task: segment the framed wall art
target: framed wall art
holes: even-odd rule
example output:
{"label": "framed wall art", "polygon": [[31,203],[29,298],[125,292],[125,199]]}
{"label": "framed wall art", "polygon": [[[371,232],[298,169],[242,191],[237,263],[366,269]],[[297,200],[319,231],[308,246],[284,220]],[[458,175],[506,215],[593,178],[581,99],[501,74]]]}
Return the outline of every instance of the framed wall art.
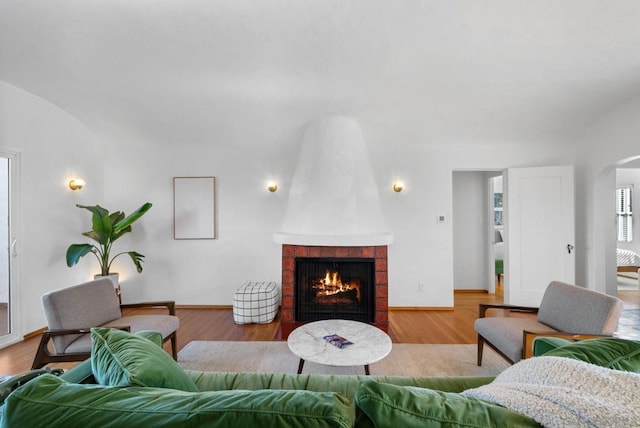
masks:
{"label": "framed wall art", "polygon": [[216,239],[216,177],[173,177],[174,211],[174,240],[197,239]]}

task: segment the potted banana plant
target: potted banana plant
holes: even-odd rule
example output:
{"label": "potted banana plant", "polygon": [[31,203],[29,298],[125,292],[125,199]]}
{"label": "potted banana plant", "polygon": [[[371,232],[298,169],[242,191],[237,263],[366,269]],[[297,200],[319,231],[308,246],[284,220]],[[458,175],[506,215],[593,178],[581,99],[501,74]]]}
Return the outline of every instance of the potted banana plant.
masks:
{"label": "potted banana plant", "polygon": [[[111,276],[110,268],[115,259],[123,255],[128,255],[134,264],[138,273],[141,273],[143,269],[142,265],[145,256],[135,251],[123,251],[112,256],[112,246],[115,241],[132,230],[131,225],[149,210],[153,204],[147,202],[127,217],[121,210],[111,213],[106,209],[98,205],[93,206],[75,205],[80,208],[86,209],[92,213],[92,230],[82,233],[82,235],[96,242],[95,244],[87,243],[72,243],[67,250],[66,259],[68,267],[75,265],[81,258],[90,253],[97,257],[101,270],[101,274],[95,276]],[[116,277],[114,287],[120,289]]]}

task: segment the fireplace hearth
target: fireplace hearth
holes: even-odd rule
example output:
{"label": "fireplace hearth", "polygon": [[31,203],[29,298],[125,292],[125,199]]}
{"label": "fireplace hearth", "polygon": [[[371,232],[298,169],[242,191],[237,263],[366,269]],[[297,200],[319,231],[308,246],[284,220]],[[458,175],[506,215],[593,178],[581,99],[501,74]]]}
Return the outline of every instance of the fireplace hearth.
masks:
{"label": "fireplace hearth", "polygon": [[388,297],[387,246],[310,246],[284,244],[282,248],[282,293],[281,316],[281,335],[284,340],[294,328],[307,322],[328,319],[348,319],[370,323],[386,331],[388,330]]}

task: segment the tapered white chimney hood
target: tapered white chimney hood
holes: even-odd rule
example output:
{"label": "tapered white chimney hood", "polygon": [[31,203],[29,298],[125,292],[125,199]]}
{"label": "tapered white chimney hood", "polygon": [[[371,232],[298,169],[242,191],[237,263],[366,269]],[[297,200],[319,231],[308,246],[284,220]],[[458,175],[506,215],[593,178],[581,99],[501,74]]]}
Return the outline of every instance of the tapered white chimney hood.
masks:
{"label": "tapered white chimney hood", "polygon": [[387,230],[380,206],[378,191],[369,159],[365,142],[358,124],[352,119],[336,116],[331,116],[310,123],[306,129],[296,170],[291,184],[287,208],[281,231],[274,234],[274,240],[281,244],[331,246],[365,246],[388,245],[394,238]]}

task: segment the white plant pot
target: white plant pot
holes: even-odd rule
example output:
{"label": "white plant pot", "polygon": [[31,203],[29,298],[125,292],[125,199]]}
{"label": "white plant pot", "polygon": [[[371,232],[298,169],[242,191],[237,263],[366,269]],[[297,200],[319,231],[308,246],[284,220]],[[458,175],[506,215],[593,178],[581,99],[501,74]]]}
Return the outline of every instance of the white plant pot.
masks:
{"label": "white plant pot", "polygon": [[113,273],[106,276],[99,274],[94,275],[94,279],[97,279],[105,277],[111,280],[111,281],[116,289],[120,287],[119,280],[119,273]]}

